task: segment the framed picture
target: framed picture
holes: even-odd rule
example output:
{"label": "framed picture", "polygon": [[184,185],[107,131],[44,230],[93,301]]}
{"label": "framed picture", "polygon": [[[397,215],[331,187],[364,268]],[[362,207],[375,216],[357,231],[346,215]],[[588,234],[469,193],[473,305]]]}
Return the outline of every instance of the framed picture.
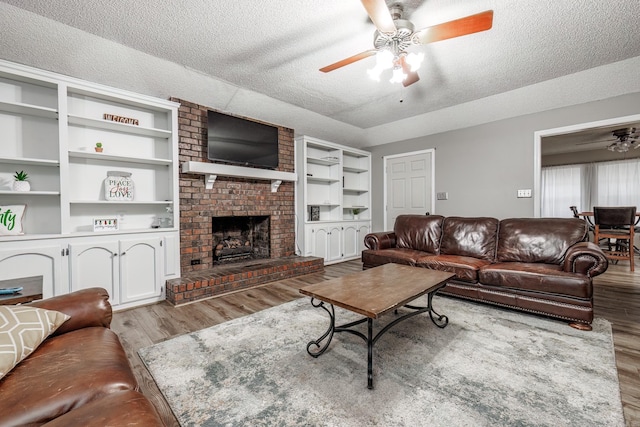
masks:
{"label": "framed picture", "polygon": [[312,221],[319,221],[320,219],[320,207],[318,206],[309,206],[309,220]]}

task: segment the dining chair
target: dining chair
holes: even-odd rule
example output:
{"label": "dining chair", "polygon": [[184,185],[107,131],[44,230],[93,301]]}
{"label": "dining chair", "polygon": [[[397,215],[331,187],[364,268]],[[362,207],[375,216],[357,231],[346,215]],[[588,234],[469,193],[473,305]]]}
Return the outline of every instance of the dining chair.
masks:
{"label": "dining chair", "polygon": [[634,272],[634,243],[636,212],[636,207],[593,207],[595,228],[594,231],[594,241],[597,245],[601,239],[607,239],[611,242],[615,240],[610,247],[603,249],[608,259],[615,260],[629,260],[630,264],[630,271]]}

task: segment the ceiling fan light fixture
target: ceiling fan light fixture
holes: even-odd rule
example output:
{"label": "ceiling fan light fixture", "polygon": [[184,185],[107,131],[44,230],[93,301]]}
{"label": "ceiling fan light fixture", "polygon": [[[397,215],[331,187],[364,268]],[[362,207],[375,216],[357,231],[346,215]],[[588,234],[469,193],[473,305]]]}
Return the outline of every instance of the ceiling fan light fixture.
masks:
{"label": "ceiling fan light fixture", "polygon": [[388,80],[392,83],[402,83],[407,76],[404,72],[401,67],[398,66],[393,69],[393,74],[390,80]]}
{"label": "ceiling fan light fixture", "polygon": [[410,67],[410,71],[413,72],[417,72],[420,67],[424,59],[424,53],[419,53],[417,54],[413,52],[410,52],[406,57],[406,62]]}

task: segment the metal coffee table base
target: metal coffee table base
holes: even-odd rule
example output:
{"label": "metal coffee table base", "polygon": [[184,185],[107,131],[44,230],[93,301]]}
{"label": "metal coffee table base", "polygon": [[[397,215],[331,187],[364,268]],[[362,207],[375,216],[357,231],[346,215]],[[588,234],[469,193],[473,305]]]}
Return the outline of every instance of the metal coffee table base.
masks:
{"label": "metal coffee table base", "polygon": [[[327,349],[332,340],[334,333],[339,332],[347,332],[362,338],[367,344],[367,385],[368,389],[373,389],[373,348],[378,339],[391,328],[402,321],[422,313],[428,312],[432,321],[437,327],[442,328],[446,327],[448,323],[448,317],[435,312],[432,307],[432,299],[435,292],[428,293],[428,305],[425,307],[419,307],[411,305],[404,305],[404,307],[415,311],[400,316],[382,328],[374,337],[373,332],[373,318],[365,317],[356,321],[344,324],[339,326],[335,326],[335,313],[333,304],[329,304],[329,309],[324,302],[312,298],[311,303],[314,307],[323,309],[329,314],[330,320],[330,325],[326,332],[316,340],[309,342],[306,347],[308,354],[316,358],[323,354]],[[354,327],[367,321],[367,336],[359,331],[352,329]]]}

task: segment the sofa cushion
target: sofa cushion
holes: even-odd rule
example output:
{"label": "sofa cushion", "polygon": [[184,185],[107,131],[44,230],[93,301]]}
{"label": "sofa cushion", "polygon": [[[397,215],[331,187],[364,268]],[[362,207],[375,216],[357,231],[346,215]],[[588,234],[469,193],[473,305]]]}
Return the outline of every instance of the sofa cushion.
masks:
{"label": "sofa cushion", "polygon": [[37,348],[44,340],[70,317],[60,312],[19,305],[15,306],[9,305],[0,307],[0,378],[4,377],[7,373]]}
{"label": "sofa cushion", "polygon": [[92,401],[61,416],[50,422],[45,424],[46,427],[66,427],[71,426],[94,427],[153,426],[164,426],[155,408],[141,393],[131,390],[114,392]]}
{"label": "sofa cushion", "polygon": [[394,232],[396,236],[396,246],[399,248],[406,248],[436,254],[439,252],[439,247],[442,231],[443,216],[435,215],[426,216],[420,215],[399,215],[394,224]]}
{"label": "sofa cushion", "polygon": [[509,289],[525,290],[543,293],[562,295],[586,299],[592,298],[592,286],[590,278],[585,275],[562,271],[561,266],[553,264],[508,262],[491,264],[479,270],[479,279],[481,284]]}
{"label": "sofa cushion", "polygon": [[362,260],[364,266],[377,266],[389,263],[394,263],[414,266],[419,258],[424,256],[425,252],[412,249],[402,248],[388,248],[390,249],[376,250],[362,250]]}
{"label": "sofa cushion", "polygon": [[474,283],[478,283],[478,270],[482,267],[490,264],[490,261],[469,257],[453,255],[433,255],[429,256],[424,256],[417,260],[416,266],[442,271],[454,273],[455,279],[467,282]]}
{"label": "sofa cushion", "polygon": [[499,221],[495,218],[483,217],[473,218],[451,217],[444,218],[442,237],[440,247],[440,254],[458,255],[477,258],[484,260],[493,261],[495,258],[497,237]]}
{"label": "sofa cushion", "polygon": [[586,221],[575,218],[533,218],[519,219],[515,218],[500,221],[498,237],[497,262],[512,262],[561,264],[569,247],[586,239],[588,229]]}
{"label": "sofa cushion", "polygon": [[107,394],[121,390],[137,389],[137,382],[118,338],[114,332],[104,327],[90,327],[81,329],[47,339],[31,354],[2,379],[2,398],[0,402],[0,425],[20,425],[45,423]]}

